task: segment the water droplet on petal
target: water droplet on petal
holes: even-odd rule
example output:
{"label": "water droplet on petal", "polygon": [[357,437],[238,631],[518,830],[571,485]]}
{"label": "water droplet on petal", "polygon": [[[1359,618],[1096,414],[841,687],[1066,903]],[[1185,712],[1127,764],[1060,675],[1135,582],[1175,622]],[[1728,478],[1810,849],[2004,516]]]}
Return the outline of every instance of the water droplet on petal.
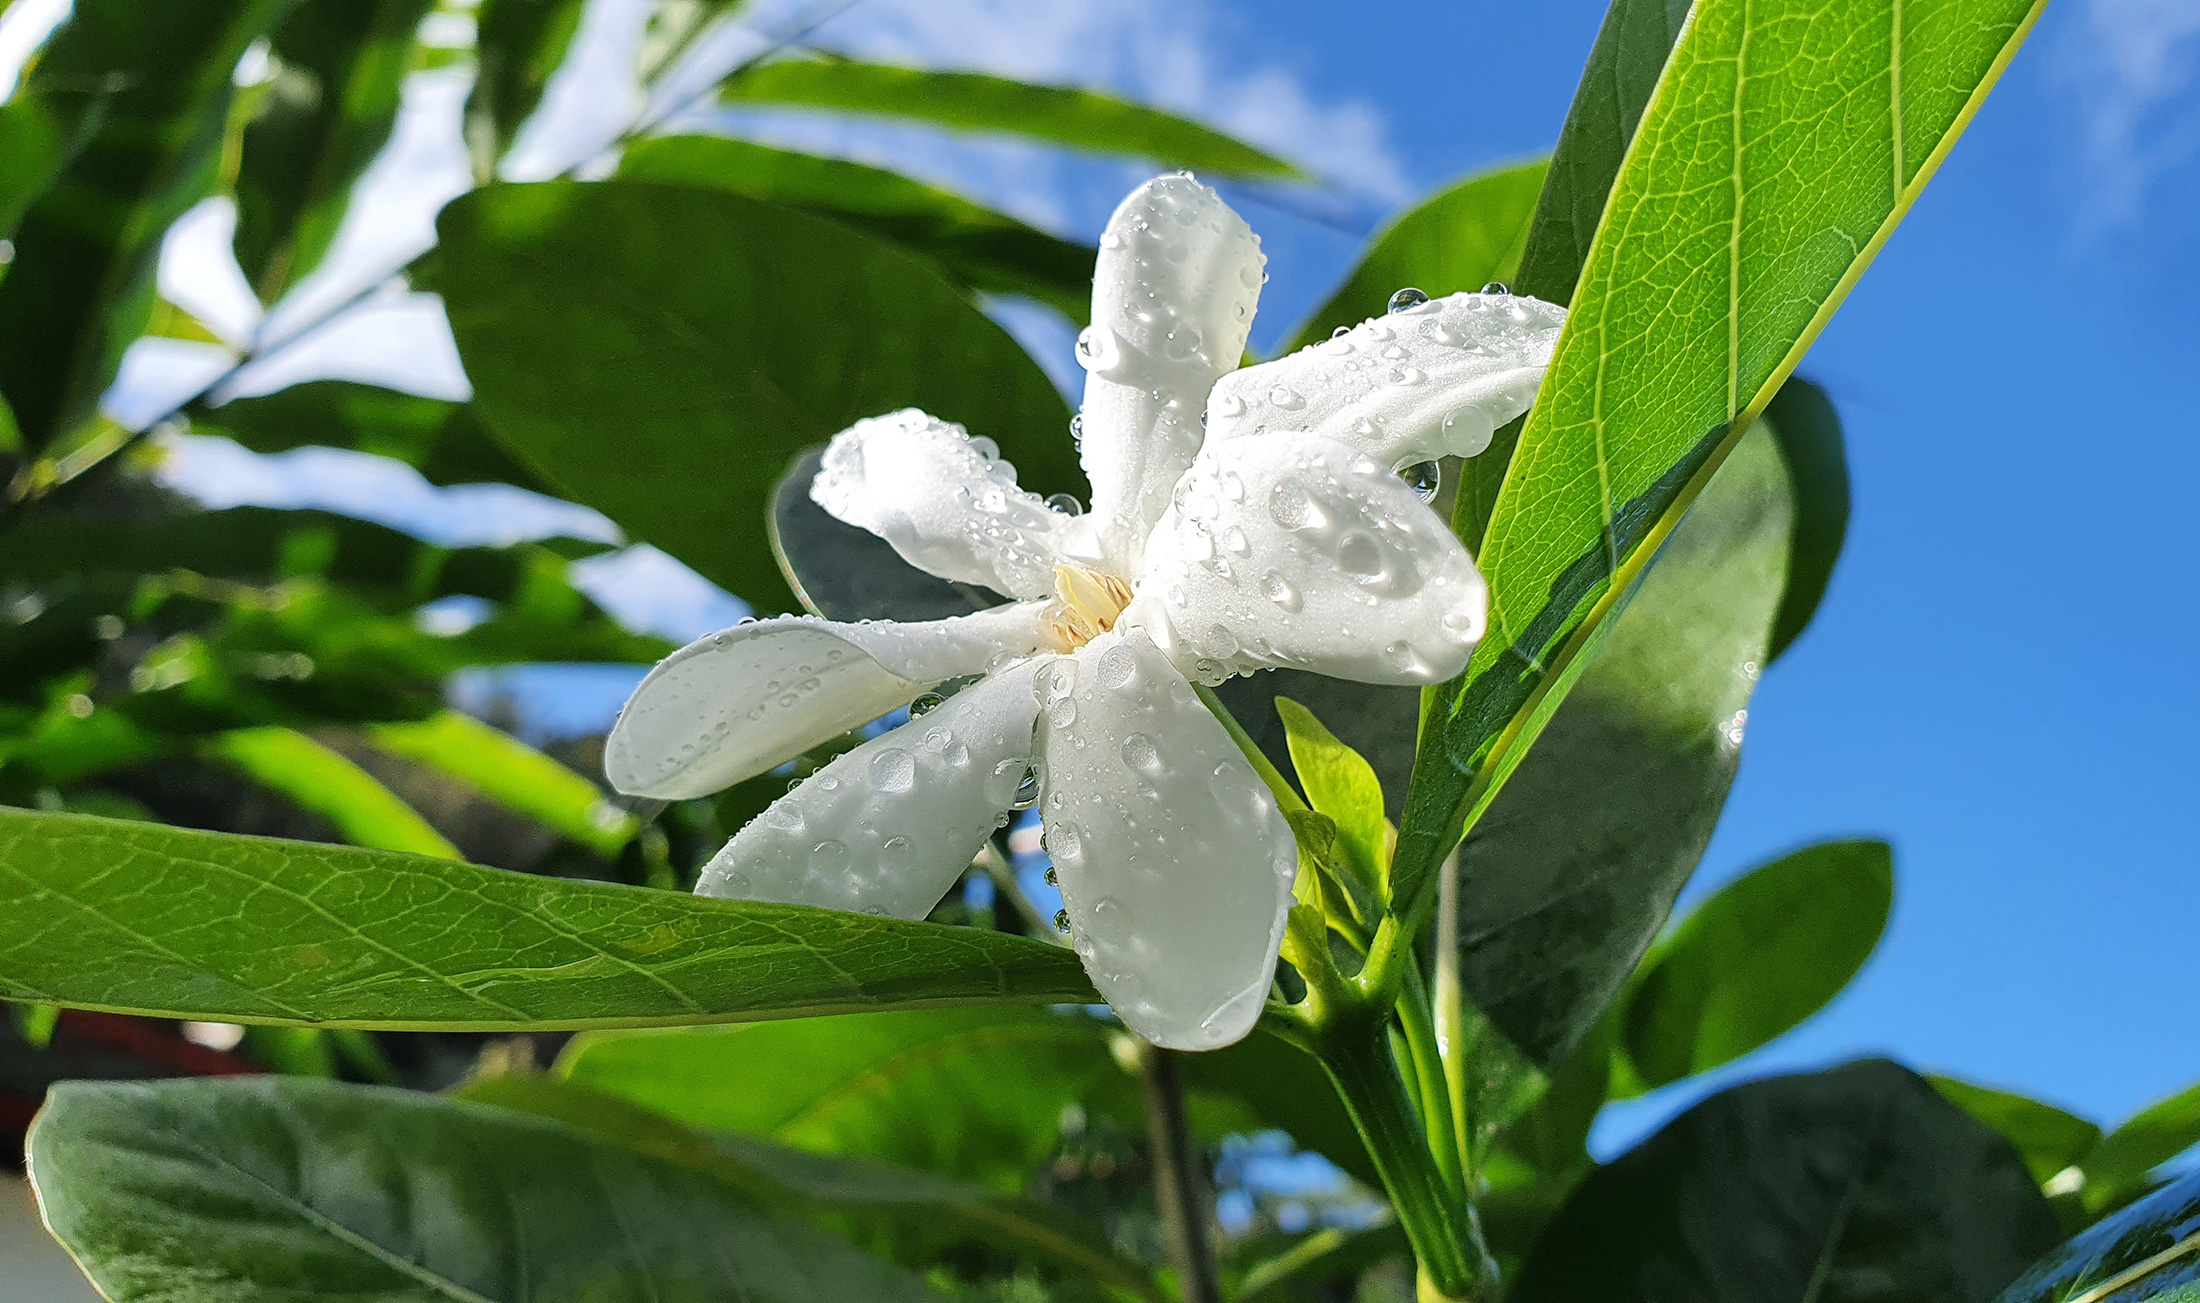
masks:
{"label": "water droplet on petal", "polygon": [[1121,752],[1124,763],[1134,770],[1151,778],[1159,778],[1163,768],[1158,748],[1148,735],[1134,732],[1125,737],[1121,747]]}
{"label": "water droplet on petal", "polygon": [[1513,292],[1507,283],[1500,281],[1493,281],[1485,284],[1480,292],[1486,295],[1509,295]]}
{"label": "water droplet on petal", "polygon": [[897,835],[886,840],[880,848],[880,861],[882,866],[890,869],[901,870],[908,868],[914,859],[914,848],[909,838]]}
{"label": "water droplet on petal", "polygon": [[1066,932],[1070,930],[1070,922],[1068,913],[1066,909],[1058,909],[1055,914],[1053,920],[1054,927],[1059,931]]}
{"label": "water droplet on petal", "polygon": [[1488,413],[1475,404],[1465,404],[1452,410],[1442,419],[1441,434],[1446,451],[1462,457],[1475,457],[1488,448],[1494,435],[1494,425]]}
{"label": "water droplet on petal", "polygon": [[1108,689],[1119,692],[1128,688],[1136,676],[1135,657],[1128,649],[1120,645],[1110,647],[1098,660],[1097,672],[1100,683]]}
{"label": "water droplet on petal", "polygon": [[1039,767],[1035,764],[1027,763],[1011,802],[1011,809],[1022,810],[1030,809],[1038,803],[1041,783],[1041,775]]}
{"label": "water droplet on petal", "polygon": [[1214,414],[1227,418],[1233,418],[1243,414],[1246,409],[1246,403],[1234,393],[1223,393],[1215,396],[1211,405]]}
{"label": "water droplet on petal", "polygon": [[1430,297],[1424,292],[1416,288],[1408,287],[1400,289],[1390,297],[1386,311],[1393,314],[1403,312],[1428,302]]}
{"label": "water droplet on petal", "polygon": [[897,794],[911,790],[914,784],[915,762],[906,750],[888,747],[873,757],[870,768],[870,778],[874,790],[883,794]]}
{"label": "water droplet on petal", "polygon": [[1440,488],[1441,478],[1441,466],[1438,461],[1430,460],[1415,463],[1402,467],[1397,471],[1399,477],[1424,503],[1434,500]]}
{"label": "water droplet on petal", "polygon": [[1296,410],[1304,406],[1305,399],[1295,391],[1287,387],[1279,385],[1271,388],[1267,396],[1269,403],[1282,410]]}
{"label": "water droplet on petal", "polygon": [[1294,481],[1285,480],[1277,483],[1272,490],[1269,507],[1271,516],[1278,525],[1287,530],[1298,530],[1306,527],[1312,519],[1314,508],[1310,497],[1304,488]]}
{"label": "water droplet on petal", "polygon": [[1262,578],[1260,586],[1263,595],[1282,610],[1294,613],[1301,609],[1303,601],[1297,588],[1279,572],[1271,571]]}
{"label": "water droplet on petal", "polygon": [[1338,565],[1349,575],[1363,583],[1382,574],[1384,566],[1382,549],[1373,537],[1363,531],[1353,530],[1343,535],[1337,546]]}
{"label": "water droplet on petal", "polygon": [[1048,496],[1045,500],[1049,507],[1065,515],[1073,517],[1081,515],[1084,509],[1082,504],[1074,495],[1066,493],[1057,493]]}
{"label": "water droplet on petal", "polygon": [[[910,704],[909,711],[911,718],[921,717],[944,704],[946,698],[935,692],[927,692],[919,696]],[[944,733],[936,730],[926,738],[928,743],[932,737],[940,737],[944,740]]]}

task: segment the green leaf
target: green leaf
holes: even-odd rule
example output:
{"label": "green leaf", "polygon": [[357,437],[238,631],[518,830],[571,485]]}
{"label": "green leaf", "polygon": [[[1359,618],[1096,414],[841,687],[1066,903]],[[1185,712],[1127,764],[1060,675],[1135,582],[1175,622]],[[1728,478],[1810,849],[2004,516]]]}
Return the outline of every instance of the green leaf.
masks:
{"label": "green leaf", "polygon": [[491,799],[605,855],[612,856],[639,830],[638,820],[609,801],[595,784],[548,756],[496,728],[456,711],[444,710],[423,720],[377,724],[369,727],[369,737],[378,746],[466,782]]}
{"label": "green leaf", "polygon": [[1849,483],[1840,420],[1824,390],[1807,380],[1790,377],[1767,406],[1764,417],[1778,442],[1788,470],[1795,503],[1787,582],[1773,626],[1766,662],[1777,659],[1808,625],[1827,588],[1845,538],[1850,508]]}
{"label": "green leaf", "polygon": [[1819,1303],[1936,1303],[1989,1299],[2060,1235],[2054,1214],[2005,1140],[1944,1099],[1916,1075],[1886,1060],[1865,1060],[1817,1074],[1773,1078],[1736,1087],[1697,1105],[1631,1151],[1587,1176],[1545,1231],[1507,1297],[1522,1303],[1595,1299],[1807,1299]]}
{"label": "green leaf", "polygon": [[1936,1074],[1926,1078],[1935,1088],[1977,1120],[2001,1133],[2014,1147],[2037,1182],[2046,1183],[2091,1152],[2103,1133],[2097,1125],[2049,1104],[2025,1096]]}
{"label": "green leaf", "polygon": [[258,115],[244,128],[234,191],[238,211],[234,246],[240,267],[264,304],[272,302],[319,263],[331,244],[349,204],[351,187],[389,138],[415,42],[415,32],[434,0],[300,0],[270,38],[277,73],[261,99]]}
{"label": "green leaf", "polygon": [[330,820],[342,837],[357,846],[455,859],[462,858],[457,849],[408,804],[351,760],[294,730],[280,726],[226,731],[204,743],[205,753]]}
{"label": "green leaf", "polygon": [[1154,1300],[1158,1298],[1147,1270],[1117,1253],[1095,1226],[1033,1201],[918,1171],[865,1160],[827,1157],[745,1136],[706,1132],[613,1096],[537,1073],[474,1078],[455,1091],[460,1098],[550,1118],[602,1140],[709,1175],[778,1211],[795,1211],[893,1235],[897,1258],[927,1260],[954,1246],[1018,1252]]}
{"label": "green leaf", "polygon": [[585,0],[483,0],[476,12],[478,24],[475,50],[478,66],[477,79],[466,109],[468,142],[491,161],[508,151],[522,124],[537,106],[551,77],[562,62],[577,31]]}
{"label": "green leaf", "polygon": [[2200,1295],[2200,1171],[2186,1176],[2088,1229],[2047,1255],[1997,1298],[1996,1303],[2190,1303]]}
{"label": "green leaf", "polygon": [[1596,37],[1559,136],[1546,181],[1534,209],[1525,249],[1513,280],[1516,291],[1561,305],[1570,301],[1628,147],[1690,12],[1690,0],[1612,0]]}
{"label": "green leaf", "polygon": [[1311,807],[1336,823],[1338,840],[1367,884],[1381,882],[1388,867],[1388,833],[1380,784],[1369,762],[1337,739],[1313,713],[1297,702],[1280,696],[1274,704],[1287,732],[1294,771]]}
{"label": "green leaf", "polygon": [[442,485],[478,482],[506,483],[539,490],[539,481],[490,438],[471,406],[346,381],[323,380],[292,386],[264,396],[235,399],[216,407],[193,406],[190,410],[193,432],[228,437],[254,452],[275,453],[310,445],[335,446],[392,458],[415,467],[431,483]]}
{"label": "green leaf", "polygon": [[1621,166],[1550,368],[1499,493],[1477,561],[1490,585],[1490,629],[1459,687],[1441,692],[1424,740],[1394,873],[1408,899],[1510,776],[1655,549],[1770,399],[1944,157],[2029,28],[2044,0],[1961,0],[1925,8],[1868,0],[1703,0],[1695,6]]}
{"label": "green leaf", "polygon": [[950,277],[969,290],[1025,296],[1050,305],[1081,324],[1089,314],[1095,250],[1041,231],[951,193],[889,171],[842,160],[782,150],[746,141],[714,136],[663,136],[644,140],[626,149],[618,171],[623,179],[690,185],[777,203],[830,217],[935,260]]}
{"label": "green leaf", "polygon": [[1731,1062],[1802,1023],[1838,995],[1877,947],[1893,902],[1892,849],[1882,841],[1835,841],[1805,848],[1754,869],[1704,901],[1644,958],[1626,998],[1621,1046],[1642,1089],[1651,1089]]}
{"label": "green leaf", "polygon": [[1508,281],[1516,270],[1538,194],[1544,187],[1548,160],[1539,160],[1481,173],[1448,187],[1400,215],[1375,234],[1341,287],[1299,328],[1279,352],[1289,352],[1328,337],[1335,330],[1384,314],[1391,296],[1401,287],[1414,286],[1433,296],[1478,289],[1491,281]]}
{"label": "green leaf", "polygon": [[149,7],[132,0],[81,0],[41,57],[37,76],[41,84],[101,88],[97,127],[25,215],[13,236],[15,255],[0,283],[0,394],[11,407],[31,448],[42,448],[91,418],[127,347],[151,319],[159,244],[168,225],[215,187],[234,69],[247,46],[282,15],[290,0],[180,0]]}
{"label": "green leaf", "polygon": [[784,105],[917,120],[955,130],[1019,135],[1079,150],[1140,156],[1165,166],[1248,176],[1297,177],[1294,166],[1212,129],[1158,109],[1128,102],[1091,89],[1038,85],[980,73],[936,71],[827,58],[779,60],[742,70],[721,88],[720,102],[730,105]]}
{"label": "green leaf", "polygon": [[810,488],[822,464],[822,449],[813,448],[799,455],[773,491],[769,521],[771,547],[784,579],[804,609],[834,621],[879,619],[912,622],[963,616],[997,603],[999,597],[982,588],[942,579],[910,565],[879,535],[834,518],[810,497]]}
{"label": "green leaf", "polygon": [[1334,1227],[1309,1235],[1288,1251],[1258,1263],[1245,1273],[1232,1297],[1234,1303],[1282,1303],[1314,1297],[1334,1297],[1334,1291],[1321,1291],[1322,1286],[1350,1278],[1387,1259],[1408,1257],[1411,1249],[1401,1228],[1387,1217],[1373,1226],[1349,1229]]}
{"label": "green leaf", "polygon": [[568,1081],[639,1104],[694,1126],[769,1140],[818,1153],[865,1158],[980,1184],[1002,1193],[1022,1191],[1058,1142],[1063,1107],[1104,1094],[1128,1092],[1135,1104],[1136,1084],[1108,1053],[1106,1025],[1090,1017],[1031,1008],[882,1013],[672,1032],[588,1034],[567,1047],[556,1070]]}
{"label": "green leaf", "polygon": [[458,199],[441,214],[443,292],[480,412],[497,438],[564,495],[604,512],[636,540],[651,542],[764,612],[793,606],[762,528],[773,488],[795,455],[860,419],[913,405],[993,439],[1033,489],[1081,491],[1064,400],[1030,358],[928,261],[821,217],[728,194],[664,185],[618,182],[488,187]]}
{"label": "green leaf", "polygon": [[2085,1178],[2083,1192],[2087,1209],[2097,1213],[2122,1201],[2143,1188],[2150,1173],[2200,1141],[2200,1085],[2194,1085],[2150,1105],[2110,1130],[2080,1164]]}
{"label": "green leaf", "polygon": [[938,1297],[915,1278],[820,1230],[776,1216],[710,1177],[526,1114],[423,1094],[297,1078],[233,1078],[149,1083],[61,1083],[31,1130],[30,1159],[46,1222],[113,1303],[189,1298],[200,1303],[253,1303],[278,1297],[342,1297],[408,1303],[608,1303],[613,1300],[756,1303],[851,1299],[914,1302]]}
{"label": "green leaf", "polygon": [[1771,435],[1760,432],[1744,443],[1670,539],[1533,750],[1468,836],[1461,852],[1460,937],[1463,990],[1524,1053],[1547,1068],[1556,1066],[1623,987],[1704,851],[1735,772],[1745,712],[1785,576],[1792,514],[1785,474]]}
{"label": "green leaf", "polygon": [[0,809],[0,997],[191,1019],[405,1029],[476,1030],[639,1026],[777,1018],[885,1007],[1096,1000],[1074,956],[1062,948],[1003,934],[805,908],[725,901],[604,883],[543,878],[411,855],[201,832],[89,817]]}

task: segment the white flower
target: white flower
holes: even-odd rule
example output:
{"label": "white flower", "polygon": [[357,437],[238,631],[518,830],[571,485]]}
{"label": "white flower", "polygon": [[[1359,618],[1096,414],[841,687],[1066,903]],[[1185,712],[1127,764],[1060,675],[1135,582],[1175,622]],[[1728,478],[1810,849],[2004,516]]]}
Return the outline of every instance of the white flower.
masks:
{"label": "white flower", "polygon": [[1073,517],[1023,489],[987,442],[913,410],[861,422],[832,441],[812,495],[829,513],[887,539],[904,559],[938,576],[993,588],[1017,601],[966,617],[907,624],[786,617],[743,624],[695,642],[662,662],[637,689],[607,743],[607,773],[620,791],[670,799],[702,795],[763,772],[952,678],[985,675],[935,709],[837,758],[740,831],[703,871],[701,893],[923,918],[1012,811],[1038,801],[1076,947],[1098,989],[1129,1026],[1158,1045],[1199,1050],[1231,1043],[1252,1028],[1272,979],[1297,860],[1292,834],[1269,792],[1191,685],[1281,665],[1372,683],[1423,685],[1458,674],[1483,628],[1486,589],[1466,550],[1395,470],[1449,454],[1471,455],[1531,403],[1564,313],[1506,293],[1461,294],[1404,308],[1283,359],[1238,371],[1263,274],[1257,237],[1213,192],[1182,175],[1153,180],[1123,202],[1100,241],[1092,321],[1078,348],[1087,370],[1080,448],[1094,509]]}

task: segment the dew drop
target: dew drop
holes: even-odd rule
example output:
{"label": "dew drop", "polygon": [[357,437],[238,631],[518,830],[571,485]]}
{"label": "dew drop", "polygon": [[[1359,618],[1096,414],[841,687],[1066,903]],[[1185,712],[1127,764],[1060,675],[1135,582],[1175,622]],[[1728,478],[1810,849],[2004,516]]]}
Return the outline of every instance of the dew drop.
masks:
{"label": "dew drop", "polygon": [[1214,414],[1227,418],[1233,418],[1243,414],[1247,408],[1243,399],[1233,393],[1221,393],[1214,398],[1211,405]]}
{"label": "dew drop", "polygon": [[1391,643],[1386,649],[1385,657],[1393,669],[1404,675],[1419,678],[1428,676],[1431,668],[1428,664],[1409,643],[1402,640]]}
{"label": "dew drop", "polygon": [[1055,728],[1066,728],[1072,725],[1077,717],[1077,709],[1074,701],[1068,697],[1063,697],[1050,704],[1047,708],[1047,715],[1050,722]]}
{"label": "dew drop", "polygon": [[1075,824],[1065,821],[1051,828],[1047,837],[1047,849],[1056,862],[1074,865],[1082,860],[1084,852],[1081,834]]}
{"label": "dew drop", "polygon": [[1241,557],[1248,555],[1251,551],[1249,540],[1242,529],[1233,525],[1226,530],[1221,537],[1221,544],[1224,550]]}
{"label": "dew drop", "polygon": [[1100,683],[1108,689],[1119,692],[1128,688],[1136,677],[1135,656],[1127,649],[1119,644],[1110,648],[1100,656],[1096,669]]}
{"label": "dew drop", "polygon": [[1113,897],[1103,897],[1094,903],[1087,929],[1092,940],[1103,945],[1119,944],[1130,936],[1132,929],[1131,912],[1121,901]]}
{"label": "dew drop", "polygon": [[1288,411],[1302,408],[1305,402],[1304,397],[1288,387],[1277,385],[1269,390],[1267,396],[1269,402],[1277,408]]}
{"label": "dew drop", "polygon": [[914,848],[909,838],[897,835],[886,840],[880,848],[880,861],[883,867],[898,870],[906,869],[914,859]]}
{"label": "dew drop", "polygon": [[1068,516],[1075,517],[1083,513],[1083,505],[1074,495],[1066,493],[1057,493],[1048,496],[1045,500],[1047,505],[1054,510]]}
{"label": "dew drop", "polygon": [[1054,927],[1059,931],[1068,932],[1070,928],[1070,922],[1068,913],[1066,909],[1058,909],[1055,914],[1053,920]]}
{"label": "dew drop", "polygon": [[1440,489],[1441,477],[1441,466],[1438,461],[1430,460],[1411,464],[1400,468],[1397,473],[1399,477],[1406,485],[1424,503],[1433,501]]}
{"label": "dew drop", "polygon": [[1121,752],[1124,763],[1134,770],[1149,777],[1158,778],[1163,768],[1158,748],[1150,736],[1135,732],[1128,735],[1122,743]]}
{"label": "dew drop", "polygon": [[887,748],[873,757],[870,767],[870,780],[875,791],[884,794],[896,794],[910,791],[914,785],[915,763],[907,751],[899,748]]}
{"label": "dew drop", "polygon": [[1058,887],[1058,875],[1056,869],[1050,865],[1043,874],[1043,880],[1049,887]]}
{"label": "dew drop", "polygon": [[[928,692],[919,696],[910,704],[909,711],[911,719],[922,717],[944,704],[945,699],[940,693]],[[945,733],[936,730],[927,737],[928,744],[933,736],[944,739]]]}
{"label": "dew drop", "polygon": [[1262,594],[1279,608],[1293,614],[1301,609],[1303,601],[1298,589],[1279,572],[1270,571],[1262,579],[1260,585]]}
{"label": "dew drop", "polygon": [[842,842],[832,839],[825,839],[814,844],[811,853],[813,859],[821,869],[831,869],[844,864],[847,858],[847,848]]}
{"label": "dew drop", "polygon": [[1340,568],[1357,580],[1364,583],[1379,577],[1384,569],[1382,549],[1373,537],[1362,531],[1354,530],[1346,533],[1338,543],[1337,558]]}
{"label": "dew drop", "polygon": [[1406,311],[1428,302],[1430,297],[1424,292],[1412,286],[1400,289],[1390,297],[1387,307],[1387,312],[1394,314]]}
{"label": "dew drop", "polygon": [[1485,284],[1480,292],[1487,295],[1509,295],[1513,292],[1507,283],[1500,281],[1493,281]]}
{"label": "dew drop", "polygon": [[1489,414],[1478,405],[1466,404],[1455,408],[1444,417],[1441,428],[1441,435],[1447,452],[1463,457],[1477,456],[1488,448],[1494,435],[1494,425]]}
{"label": "dew drop", "polygon": [[1011,808],[1015,810],[1027,810],[1038,804],[1041,782],[1040,769],[1035,765],[1027,763],[1011,802]]}
{"label": "dew drop", "polygon": [[1441,625],[1445,632],[1454,639],[1462,643],[1477,641],[1479,633],[1479,619],[1465,612],[1454,611],[1442,616]]}
{"label": "dew drop", "polygon": [[1284,481],[1276,484],[1271,492],[1269,505],[1271,517],[1282,528],[1295,531],[1306,527],[1310,523],[1314,510],[1310,497],[1302,486],[1292,481]]}

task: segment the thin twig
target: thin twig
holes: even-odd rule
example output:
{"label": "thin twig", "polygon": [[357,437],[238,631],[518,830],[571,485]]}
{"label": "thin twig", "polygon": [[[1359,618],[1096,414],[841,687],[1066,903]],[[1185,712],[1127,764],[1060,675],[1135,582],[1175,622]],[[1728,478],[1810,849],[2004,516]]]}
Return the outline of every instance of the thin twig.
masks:
{"label": "thin twig", "polygon": [[1198,1166],[1176,1054],[1139,1039],[1137,1048],[1145,1099],[1157,1205],[1178,1275],[1181,1303],[1220,1303],[1219,1278],[1207,1224],[1208,1202]]}

